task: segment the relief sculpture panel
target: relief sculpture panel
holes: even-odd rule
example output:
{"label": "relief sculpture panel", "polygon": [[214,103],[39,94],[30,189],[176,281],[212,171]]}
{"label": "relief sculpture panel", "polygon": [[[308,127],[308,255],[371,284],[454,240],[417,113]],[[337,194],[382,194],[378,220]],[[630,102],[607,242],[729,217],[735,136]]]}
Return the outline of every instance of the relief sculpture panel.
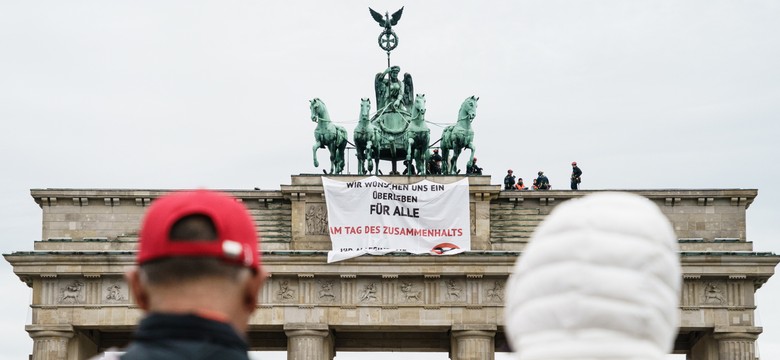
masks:
{"label": "relief sculpture panel", "polygon": [[504,286],[502,281],[496,280],[492,283],[492,287],[488,286],[485,292],[485,298],[487,302],[492,303],[504,303]]}
{"label": "relief sculpture panel", "polygon": [[327,210],[325,204],[321,203],[316,204],[307,204],[305,213],[306,235],[328,235],[327,226]]}
{"label": "relief sculpture panel", "polygon": [[359,297],[359,302],[364,304],[367,303],[373,303],[378,302],[378,287],[376,282],[369,282],[362,285]]}
{"label": "relief sculpture panel", "polygon": [[338,285],[335,285],[334,279],[328,279],[324,280],[317,280],[318,285],[319,283],[319,288],[317,292],[319,302],[330,303],[337,302],[337,294],[340,292],[334,288]]}
{"label": "relief sculpture panel", "polygon": [[464,287],[460,284],[454,279],[449,279],[445,281],[445,285],[446,291],[445,290],[446,297],[447,302],[460,302],[465,300],[465,295],[463,292]]}
{"label": "relief sculpture panel", "polygon": [[108,280],[103,282],[102,287],[103,293],[101,297],[101,302],[110,304],[125,303],[129,302],[128,290],[126,284],[116,279]]}
{"label": "relief sculpture panel", "polygon": [[85,302],[84,287],[84,282],[81,280],[75,279],[77,280],[68,280],[61,282],[62,286],[60,289],[60,295],[58,299],[58,303],[63,304],[82,304]]}
{"label": "relief sculpture panel", "polygon": [[706,283],[705,282],[704,290],[703,299],[702,303],[706,305],[726,305],[727,303],[724,290],[723,292],[722,284],[717,282],[711,281]]}
{"label": "relief sculpture panel", "polygon": [[421,286],[415,284],[411,281],[401,281],[400,286],[402,301],[407,303],[412,302],[418,303],[422,301],[422,295]]}
{"label": "relief sculpture panel", "polygon": [[290,303],[297,302],[297,290],[289,279],[280,279],[276,284],[277,289],[275,294],[277,302],[286,303]]}

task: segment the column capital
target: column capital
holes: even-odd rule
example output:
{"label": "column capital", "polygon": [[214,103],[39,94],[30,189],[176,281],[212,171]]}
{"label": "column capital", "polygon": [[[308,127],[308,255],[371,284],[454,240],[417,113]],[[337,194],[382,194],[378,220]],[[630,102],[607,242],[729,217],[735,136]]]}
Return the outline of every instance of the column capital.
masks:
{"label": "column capital", "polygon": [[31,338],[35,339],[45,337],[59,337],[69,339],[74,336],[74,329],[72,325],[68,324],[57,324],[49,325],[34,324],[30,325],[26,325],[25,328]]}
{"label": "column capital", "polygon": [[310,331],[314,334],[318,334],[324,332],[326,336],[329,331],[329,327],[328,324],[320,323],[286,323],[283,325],[283,329],[286,333],[300,331]]}
{"label": "column capital", "polygon": [[495,338],[497,327],[495,324],[454,324],[451,329],[451,335],[453,340],[451,344],[450,355],[452,360],[493,360],[495,349]]}
{"label": "column capital", "polygon": [[719,341],[726,340],[724,341],[744,340],[755,341],[758,337],[758,333],[738,332],[726,332],[722,333],[714,333],[713,336],[714,339]]}
{"label": "column capital", "polygon": [[751,327],[715,327],[713,330],[713,335],[715,339],[728,338],[733,338],[756,339],[763,331],[762,327],[749,326]]}
{"label": "column capital", "polygon": [[497,324],[453,324],[451,328],[452,331],[493,331],[493,332],[497,331]]}
{"label": "column capital", "polygon": [[288,360],[331,360],[335,356],[334,345],[334,340],[327,324],[317,323],[286,323],[283,327],[284,331],[288,338]]}
{"label": "column capital", "polygon": [[74,330],[72,325],[64,324],[54,324],[50,325],[36,324],[25,326],[25,329],[33,340],[33,347],[32,360],[64,360],[68,359],[68,344],[70,340],[74,335]]}
{"label": "column capital", "polygon": [[494,324],[454,324],[451,329],[452,331],[452,335],[454,338],[469,337],[488,337],[492,338],[496,336],[495,335],[498,327]]}

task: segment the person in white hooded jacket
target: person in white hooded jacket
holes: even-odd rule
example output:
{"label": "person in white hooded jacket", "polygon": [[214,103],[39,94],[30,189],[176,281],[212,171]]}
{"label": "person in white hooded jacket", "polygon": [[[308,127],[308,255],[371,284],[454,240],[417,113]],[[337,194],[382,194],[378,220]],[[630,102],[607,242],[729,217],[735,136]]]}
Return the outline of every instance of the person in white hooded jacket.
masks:
{"label": "person in white hooded jacket", "polygon": [[681,275],[676,237],[668,220],[651,200],[628,193],[600,193],[568,201],[558,206],[538,228],[518,261],[508,281],[505,314],[507,336],[518,360],[662,360],[671,351],[677,331],[678,319],[677,313]]}

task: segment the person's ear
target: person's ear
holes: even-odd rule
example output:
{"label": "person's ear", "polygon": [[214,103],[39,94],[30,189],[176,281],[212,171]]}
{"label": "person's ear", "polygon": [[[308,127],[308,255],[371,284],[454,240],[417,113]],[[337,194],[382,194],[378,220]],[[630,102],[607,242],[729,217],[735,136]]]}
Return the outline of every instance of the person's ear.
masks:
{"label": "person's ear", "polygon": [[149,302],[147,289],[143,285],[140,279],[139,269],[135,266],[133,269],[129,270],[125,273],[125,277],[126,281],[129,286],[130,291],[134,301],[142,310],[147,311],[149,310]]}
{"label": "person's ear", "polygon": [[248,313],[252,313],[256,308],[260,290],[268,274],[261,268],[260,268],[250,276],[246,282],[244,294],[244,303],[245,309]]}

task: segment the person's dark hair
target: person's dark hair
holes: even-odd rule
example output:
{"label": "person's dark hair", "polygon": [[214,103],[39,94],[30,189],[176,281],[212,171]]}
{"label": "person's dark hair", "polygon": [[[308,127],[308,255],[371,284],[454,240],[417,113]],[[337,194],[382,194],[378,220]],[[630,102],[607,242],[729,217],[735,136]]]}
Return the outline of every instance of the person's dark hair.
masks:
{"label": "person's dark hair", "polygon": [[[217,277],[224,278],[229,281],[237,281],[245,268],[224,262],[216,258],[202,257],[173,257],[150,262],[140,266],[140,270],[145,276],[146,281],[151,285],[169,285],[210,277]],[[216,241],[218,237],[215,226],[211,219],[207,216],[199,214],[184,217],[176,222],[172,227],[169,234],[171,241]]]}
{"label": "person's dark hair", "polygon": [[217,240],[216,227],[209,216],[199,214],[186,216],[174,223],[169,233],[169,238],[173,241],[213,241]]}

